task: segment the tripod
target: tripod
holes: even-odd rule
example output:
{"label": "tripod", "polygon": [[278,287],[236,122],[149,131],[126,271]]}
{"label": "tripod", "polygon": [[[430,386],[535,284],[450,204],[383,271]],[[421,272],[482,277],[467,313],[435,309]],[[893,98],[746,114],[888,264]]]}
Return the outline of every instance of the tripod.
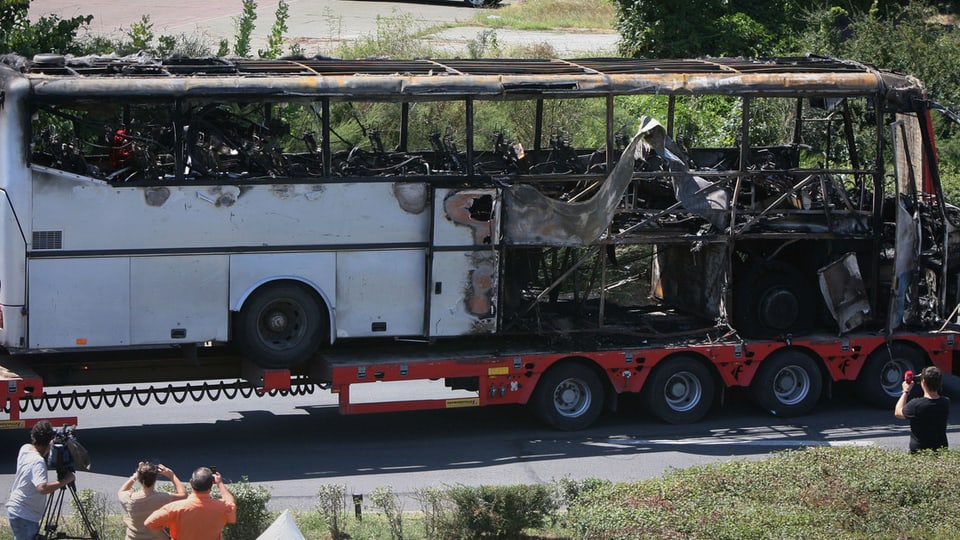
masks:
{"label": "tripod", "polygon": [[[86,512],[77,495],[76,482],[74,481],[50,494],[47,500],[43,517],[40,522],[40,531],[35,540],[71,539],[84,540],[99,540],[99,533],[94,530],[87,516]],[[80,516],[86,536],[73,536],[66,533],[57,531],[60,522],[65,493],[68,488],[77,511]],[[67,471],[58,470],[58,479],[62,478]]]}

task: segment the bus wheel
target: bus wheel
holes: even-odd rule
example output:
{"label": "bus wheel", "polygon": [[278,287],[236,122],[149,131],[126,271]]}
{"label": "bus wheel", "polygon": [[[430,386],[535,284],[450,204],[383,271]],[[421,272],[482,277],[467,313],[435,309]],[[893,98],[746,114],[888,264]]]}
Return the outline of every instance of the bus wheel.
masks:
{"label": "bus wheel", "polygon": [[763,409],[776,416],[794,416],[806,414],[816,406],[821,396],[823,383],[821,372],[814,360],[799,351],[784,350],[773,354],[764,360],[751,386],[751,392],[756,403]]}
{"label": "bus wheel", "polygon": [[855,389],[860,398],[867,404],[880,408],[893,408],[902,393],[902,383],[904,379],[904,373],[909,370],[919,372],[925,366],[925,357],[923,353],[901,342],[895,342],[879,347],[870,354],[856,380]]}
{"label": "bus wheel", "polygon": [[801,272],[789,264],[774,261],[752,268],[746,271],[735,287],[734,320],[737,330],[746,337],[759,338],[770,338],[787,334],[802,335],[809,332],[814,325],[816,314],[816,292],[805,280]]}
{"label": "bus wheel", "polygon": [[326,320],[314,295],[301,286],[287,283],[266,286],[258,290],[249,298],[240,311],[235,329],[235,339],[241,353],[262,368],[290,368],[305,362],[317,351],[323,342]]}
{"label": "bus wheel", "polygon": [[708,369],[694,358],[687,356],[679,356],[667,360],[656,367],[644,386],[643,394],[645,407],[662,421],[673,424],[691,423],[699,420],[708,413],[713,403],[715,390],[714,381]]}
{"label": "bus wheel", "polygon": [[585,428],[592,424],[601,414],[604,400],[602,383],[597,373],[584,365],[573,363],[565,363],[553,367],[546,372],[537,385],[532,402],[536,414],[547,424],[557,429],[571,431]]}

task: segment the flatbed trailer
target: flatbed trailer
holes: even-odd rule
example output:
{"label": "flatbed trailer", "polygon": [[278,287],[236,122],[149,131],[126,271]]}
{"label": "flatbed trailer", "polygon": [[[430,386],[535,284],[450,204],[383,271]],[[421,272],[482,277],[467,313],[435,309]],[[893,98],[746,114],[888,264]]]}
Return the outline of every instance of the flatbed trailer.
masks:
{"label": "flatbed trailer", "polygon": [[[96,358],[61,355],[41,360],[37,357],[28,368],[21,358],[4,357],[1,375],[3,407],[9,418],[0,422],[2,428],[29,427],[42,418],[60,425],[77,424],[78,416],[23,418],[23,412],[32,403],[36,412],[44,405],[49,409],[137,403],[194,400],[312,392],[319,388],[336,393],[341,414],[376,413],[502,405],[529,405],[542,420],[556,429],[573,430],[589,427],[606,410],[616,409],[619,395],[634,394],[641,396],[644,409],[668,423],[693,423],[708,413],[729,388],[744,388],[760,407],[776,416],[797,416],[811,411],[835,383],[849,381],[866,404],[890,408],[898,395],[903,372],[934,365],[949,374],[959,375],[957,330],[947,327],[941,332],[906,332],[890,336],[868,333],[845,336],[817,335],[785,340],[739,340],[735,335],[666,344],[628,336],[600,335],[558,338],[490,339],[434,343],[391,341],[348,344],[322,351],[306,371],[259,368],[216,347],[186,356],[172,356],[153,351],[133,360],[130,351]],[[353,401],[352,396],[359,385],[442,379],[451,390],[460,390],[455,397],[425,399],[417,394],[400,401]],[[150,382],[150,387],[127,386],[109,390],[108,384]],[[85,390],[62,391],[56,384],[87,385]],[[42,373],[55,384],[46,385]]]}

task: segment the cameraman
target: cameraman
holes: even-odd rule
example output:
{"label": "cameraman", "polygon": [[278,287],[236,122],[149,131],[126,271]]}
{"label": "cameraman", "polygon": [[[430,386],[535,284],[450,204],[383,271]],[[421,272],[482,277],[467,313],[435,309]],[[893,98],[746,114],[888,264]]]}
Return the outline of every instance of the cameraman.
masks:
{"label": "cameraman", "polygon": [[65,487],[75,480],[74,473],[69,472],[56,482],[48,482],[46,457],[49,453],[51,442],[55,436],[55,432],[49,421],[40,421],[31,428],[30,436],[31,442],[22,446],[18,454],[16,474],[6,506],[9,521],[15,540],[32,540],[39,533],[40,523],[44,513],[47,495]]}
{"label": "cameraman", "polygon": [[942,383],[942,373],[936,366],[929,366],[923,370],[920,381],[924,396],[908,400],[909,394],[914,385],[913,381],[909,382],[905,380],[902,384],[902,393],[896,405],[894,414],[897,418],[910,420],[911,435],[909,447],[911,453],[926,449],[935,450],[948,448],[948,442],[946,432],[950,406],[950,399],[939,394]]}

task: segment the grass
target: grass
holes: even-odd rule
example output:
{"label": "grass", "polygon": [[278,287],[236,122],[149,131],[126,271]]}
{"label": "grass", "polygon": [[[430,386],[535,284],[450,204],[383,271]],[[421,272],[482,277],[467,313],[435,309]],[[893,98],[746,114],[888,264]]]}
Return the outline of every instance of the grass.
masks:
{"label": "grass", "polygon": [[[549,488],[555,499],[548,504],[525,496],[520,489],[511,490],[528,506],[507,508],[514,516],[549,507],[544,526],[524,531],[523,539],[748,539],[875,540],[910,538],[960,538],[960,451],[915,454],[874,447],[818,447],[777,453],[762,461],[737,460],[671,471],[661,477],[640,482],[616,483],[600,480],[556,480]],[[447,500],[430,508],[408,509],[402,513],[402,533],[405,540],[482,537],[475,531],[465,530],[449,495],[454,488],[437,489]],[[339,530],[353,540],[374,540],[396,538],[397,514],[391,517],[367,501],[361,521],[345,510]],[[294,517],[305,538],[320,540],[332,537],[320,511],[300,511]],[[119,518],[115,513],[106,516],[105,540],[120,539]],[[12,538],[6,522],[0,522],[0,540]],[[437,528],[438,516],[446,525]],[[471,507],[471,518],[478,511]]]}
{"label": "grass", "polygon": [[515,0],[509,4],[494,10],[485,10],[471,20],[468,24],[496,28],[508,28],[520,30],[592,29],[613,30],[616,19],[616,10],[611,0]]}

